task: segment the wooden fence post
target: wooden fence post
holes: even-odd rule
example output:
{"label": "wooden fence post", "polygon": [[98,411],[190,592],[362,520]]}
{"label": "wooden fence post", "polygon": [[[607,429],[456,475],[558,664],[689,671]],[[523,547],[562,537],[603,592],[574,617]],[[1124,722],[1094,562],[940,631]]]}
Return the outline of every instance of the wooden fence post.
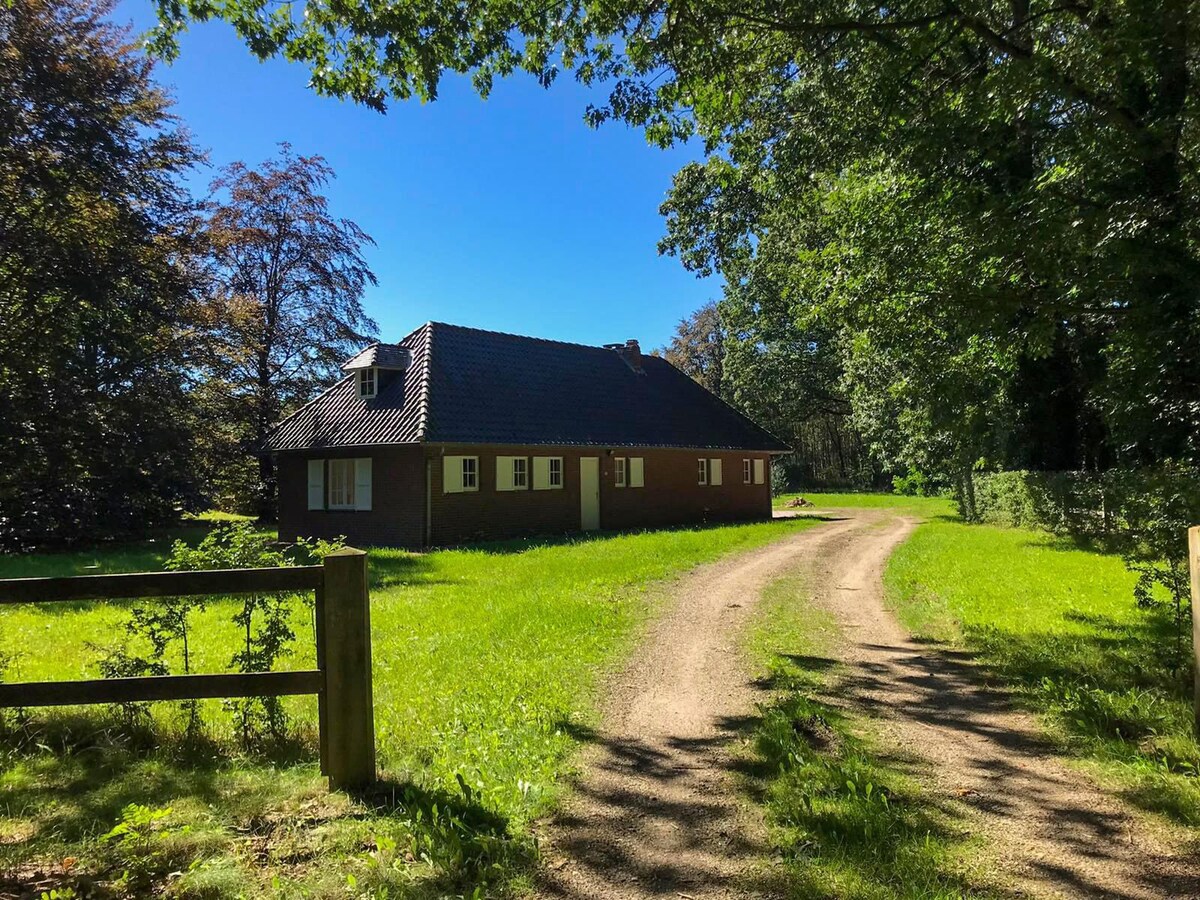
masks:
{"label": "wooden fence post", "polygon": [[1192,526],[1188,532],[1188,546],[1190,573],[1191,601],[1195,669],[1193,690],[1196,733],[1200,736],[1200,526]]}
{"label": "wooden fence post", "polygon": [[325,722],[328,732],[321,744],[328,757],[323,767],[333,789],[359,789],[373,784],[376,776],[371,657],[370,614],[367,581],[367,553],[346,547],[330,554],[324,558],[324,618],[322,659],[325,675]]}

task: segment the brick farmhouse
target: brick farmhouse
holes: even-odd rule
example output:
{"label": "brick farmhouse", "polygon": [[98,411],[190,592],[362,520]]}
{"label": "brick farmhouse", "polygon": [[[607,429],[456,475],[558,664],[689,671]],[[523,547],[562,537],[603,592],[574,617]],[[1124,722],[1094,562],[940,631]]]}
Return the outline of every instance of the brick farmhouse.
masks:
{"label": "brick farmhouse", "polygon": [[265,447],[278,461],[280,538],[346,536],[352,544],[416,547],[595,529],[625,529],[771,517],[770,457],[789,448],[661,358],[642,355],[636,341],[596,347],[512,335],[429,322],[396,344],[374,344],[344,363],[344,379],[275,427]]}

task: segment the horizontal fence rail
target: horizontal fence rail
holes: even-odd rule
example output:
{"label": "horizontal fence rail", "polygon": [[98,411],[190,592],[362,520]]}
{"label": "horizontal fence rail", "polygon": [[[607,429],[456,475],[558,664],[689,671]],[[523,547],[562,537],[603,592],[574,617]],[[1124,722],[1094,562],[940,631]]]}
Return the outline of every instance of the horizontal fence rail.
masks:
{"label": "horizontal fence rail", "polygon": [[323,582],[323,566],[297,567],[215,570],[27,578],[0,580],[0,604],[150,598],[180,596],[313,591]]}
{"label": "horizontal fence rail", "polygon": [[316,694],[318,698],[321,768],[334,788],[363,788],[375,781],[375,756],[369,602],[365,552],[347,547],[330,554],[317,566],[120,574],[0,580],[0,605],[9,604],[136,599],[204,595],[222,596],[255,593],[314,592],[317,669],[297,671],[171,675],[51,682],[0,683],[0,708]]}
{"label": "horizontal fence rail", "polygon": [[323,673],[317,669],[278,672],[194,674],[117,678],[56,682],[32,682],[0,685],[0,707],[53,706],[154,701],[317,694],[323,690]]}

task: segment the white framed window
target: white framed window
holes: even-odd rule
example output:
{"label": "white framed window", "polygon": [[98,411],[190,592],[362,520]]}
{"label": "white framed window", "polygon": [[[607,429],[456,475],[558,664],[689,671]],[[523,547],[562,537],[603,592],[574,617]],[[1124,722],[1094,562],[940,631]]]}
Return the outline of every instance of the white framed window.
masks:
{"label": "white framed window", "polygon": [[478,456],[447,455],[443,459],[443,487],[444,493],[450,493],[473,492],[478,490]]}
{"label": "white framed window", "polygon": [[496,490],[501,492],[528,489],[529,485],[529,465],[527,457],[507,456],[496,456]]}
{"label": "white framed window", "polygon": [[372,506],[372,460],[368,458],[353,458],[349,459],[308,460],[308,509],[371,511]]}
{"label": "white framed window", "polygon": [[620,457],[614,458],[614,478],[615,486],[619,488],[625,487],[627,479],[626,474],[626,458]]}
{"label": "white framed window", "polygon": [[630,458],[628,465],[628,483],[631,488],[640,488],[644,486],[644,458]]}
{"label": "white framed window", "polygon": [[377,393],[377,371],[375,367],[369,367],[364,369],[360,369],[358,373],[358,384],[360,397],[364,399],[374,398]]}
{"label": "white framed window", "polygon": [[698,460],[698,485],[707,485],[709,481],[708,474],[708,460],[703,458]]}
{"label": "white framed window", "polygon": [[752,482],[752,461],[749,459],[742,459],[743,477],[743,484],[749,484]]}
{"label": "white framed window", "polygon": [[709,476],[708,483],[712,486],[721,486],[723,482],[722,479],[722,460],[718,458],[709,459]]}
{"label": "white framed window", "polygon": [[540,490],[563,489],[563,457],[534,457],[532,461],[532,489]]}
{"label": "white framed window", "polygon": [[355,509],[355,468],[353,459],[333,459],[328,461],[328,509]]}
{"label": "white framed window", "polygon": [[765,480],[765,461],[762,459],[753,459],[753,480],[755,484],[763,484]]}

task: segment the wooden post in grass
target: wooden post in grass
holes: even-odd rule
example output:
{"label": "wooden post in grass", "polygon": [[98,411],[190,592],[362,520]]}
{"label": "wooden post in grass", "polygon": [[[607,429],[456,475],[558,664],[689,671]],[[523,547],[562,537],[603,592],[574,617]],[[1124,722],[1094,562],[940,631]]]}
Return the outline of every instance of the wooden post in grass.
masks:
{"label": "wooden post in grass", "polygon": [[1191,595],[1195,665],[1194,684],[1194,706],[1197,734],[1200,735],[1200,526],[1192,526],[1188,532],[1188,543]]}
{"label": "wooden post in grass", "polygon": [[367,580],[367,554],[360,550],[345,547],[324,557],[323,624],[322,660],[325,676],[324,716],[327,733],[322,742],[328,756],[324,766],[332,789],[359,789],[371,785],[376,778],[371,659],[370,616]]}

